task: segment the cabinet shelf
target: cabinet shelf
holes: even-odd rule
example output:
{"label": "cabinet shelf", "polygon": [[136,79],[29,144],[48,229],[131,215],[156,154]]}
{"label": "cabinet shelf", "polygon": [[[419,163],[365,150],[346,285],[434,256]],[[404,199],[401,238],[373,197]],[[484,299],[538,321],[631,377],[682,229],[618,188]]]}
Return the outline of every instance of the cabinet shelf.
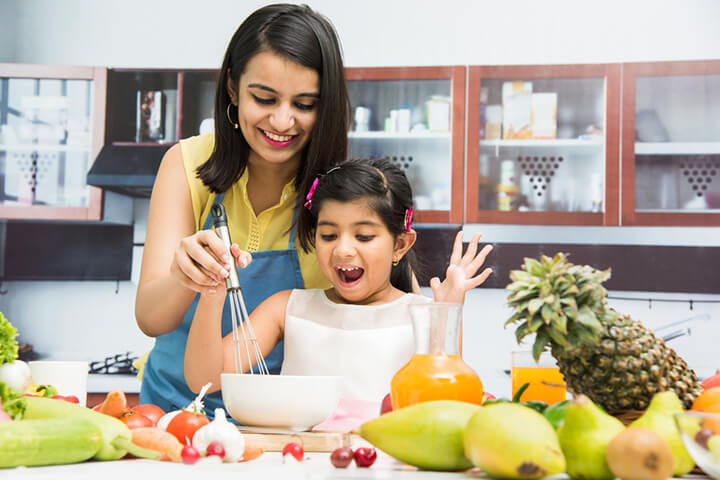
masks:
{"label": "cabinet shelf", "polygon": [[378,131],[369,131],[367,132],[349,132],[348,138],[353,139],[393,140],[439,139],[451,140],[451,132],[414,132],[402,133]]}
{"label": "cabinet shelf", "polygon": [[600,138],[596,139],[549,139],[545,140],[541,139],[514,139],[492,140],[479,140],[480,147],[505,148],[503,147],[512,148],[522,147],[533,148],[556,148],[560,147],[581,148],[603,148],[605,139]]}
{"label": "cabinet shelf", "polygon": [[697,155],[720,154],[720,142],[635,142],[635,155]]}
{"label": "cabinet shelf", "polygon": [[9,151],[17,151],[56,152],[89,152],[91,148],[91,144],[65,145],[55,145],[25,144],[4,144],[0,146],[0,152]]}

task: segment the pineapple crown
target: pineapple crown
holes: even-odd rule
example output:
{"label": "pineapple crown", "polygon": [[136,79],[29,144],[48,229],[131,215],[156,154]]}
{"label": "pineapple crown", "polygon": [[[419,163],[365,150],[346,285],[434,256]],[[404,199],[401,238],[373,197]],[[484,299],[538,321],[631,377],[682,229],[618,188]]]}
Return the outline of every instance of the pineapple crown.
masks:
{"label": "pineapple crown", "polygon": [[525,258],[522,270],[513,270],[510,274],[511,283],[505,288],[510,291],[507,304],[516,312],[504,323],[506,327],[511,324],[518,324],[515,333],[518,344],[528,335],[535,333],[536,337],[532,349],[534,357],[537,361],[543,351],[555,345],[570,350],[581,347],[583,343],[596,341],[604,323],[610,322],[617,314],[606,306],[607,291],[601,284],[610,277],[610,269],[601,271],[586,265],[574,265],[567,260],[567,254],[558,253],[552,258],[543,255],[540,260]]}

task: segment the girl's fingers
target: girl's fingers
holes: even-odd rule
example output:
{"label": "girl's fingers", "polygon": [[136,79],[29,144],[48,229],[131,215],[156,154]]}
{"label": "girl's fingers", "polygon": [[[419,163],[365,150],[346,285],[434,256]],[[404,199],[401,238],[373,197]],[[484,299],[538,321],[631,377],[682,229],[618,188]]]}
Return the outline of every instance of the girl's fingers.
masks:
{"label": "girl's fingers", "polygon": [[456,235],[451,255],[450,260],[450,265],[455,265],[459,264],[461,258],[462,252],[462,244],[463,232],[461,229]]}
{"label": "girl's fingers", "polygon": [[468,281],[468,290],[480,286],[493,272],[491,268],[486,268],[481,274],[473,278]]}
{"label": "girl's fingers", "polygon": [[493,245],[485,245],[482,249],[473,260],[470,264],[470,274],[472,275],[479,270],[484,263],[486,259],[489,254],[493,249]]}
{"label": "girl's fingers", "polygon": [[248,266],[252,260],[252,256],[249,252],[241,250],[237,244],[233,244],[230,251],[235,258],[236,263],[238,267],[243,268]]}
{"label": "girl's fingers", "polygon": [[468,248],[463,258],[463,262],[466,264],[472,262],[475,257],[477,251],[478,243],[481,237],[481,233],[474,234],[472,239],[468,246]]}
{"label": "girl's fingers", "polygon": [[[185,251],[192,261],[211,275],[218,281],[222,281],[227,277],[230,266],[229,264],[229,256],[222,242],[216,234],[212,232],[207,232],[211,235],[198,236],[196,241],[191,240],[184,243]],[[211,243],[215,243],[215,247],[218,246],[216,242],[220,243],[221,251],[213,250]],[[205,239],[212,239],[216,240],[209,243],[204,243]],[[223,255],[227,257],[228,260],[223,260]],[[219,263],[218,260],[224,263]]]}
{"label": "girl's fingers", "polygon": [[188,285],[183,281],[183,277],[196,285],[191,290],[199,291],[197,287],[212,286],[220,282],[215,277],[210,275],[202,269],[200,265],[194,261],[186,254],[181,253],[176,256],[176,264],[181,274],[180,281],[187,287]]}

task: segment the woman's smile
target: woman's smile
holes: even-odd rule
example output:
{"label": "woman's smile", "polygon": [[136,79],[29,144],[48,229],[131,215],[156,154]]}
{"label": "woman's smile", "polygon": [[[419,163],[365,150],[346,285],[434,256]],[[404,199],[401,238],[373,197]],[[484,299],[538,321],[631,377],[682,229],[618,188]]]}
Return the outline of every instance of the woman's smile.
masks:
{"label": "woman's smile", "polygon": [[283,135],[259,128],[258,130],[263,134],[267,142],[271,145],[275,147],[285,147],[293,143],[293,141],[299,136],[295,135]]}

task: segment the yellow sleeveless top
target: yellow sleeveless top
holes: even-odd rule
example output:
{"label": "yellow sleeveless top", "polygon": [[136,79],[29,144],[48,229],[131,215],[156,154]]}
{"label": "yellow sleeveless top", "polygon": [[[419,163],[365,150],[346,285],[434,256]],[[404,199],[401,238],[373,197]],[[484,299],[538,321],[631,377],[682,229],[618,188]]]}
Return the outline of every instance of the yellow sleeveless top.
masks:
{"label": "yellow sleeveless top", "polygon": [[[244,173],[225,194],[223,204],[227,212],[230,235],[233,242],[238,244],[240,249],[250,252],[269,250],[283,250],[288,248],[289,234],[296,198],[296,193],[293,181],[285,185],[277,204],[265,210],[256,216],[247,195],[248,169]],[[215,135],[211,133],[180,140],[182,156],[191,195],[196,231],[201,229],[208,215],[215,196],[196,174],[197,168],[208,159],[213,149]],[[306,254],[300,247],[296,236],[295,242],[305,288],[330,288],[330,283],[320,270],[314,250]]]}

